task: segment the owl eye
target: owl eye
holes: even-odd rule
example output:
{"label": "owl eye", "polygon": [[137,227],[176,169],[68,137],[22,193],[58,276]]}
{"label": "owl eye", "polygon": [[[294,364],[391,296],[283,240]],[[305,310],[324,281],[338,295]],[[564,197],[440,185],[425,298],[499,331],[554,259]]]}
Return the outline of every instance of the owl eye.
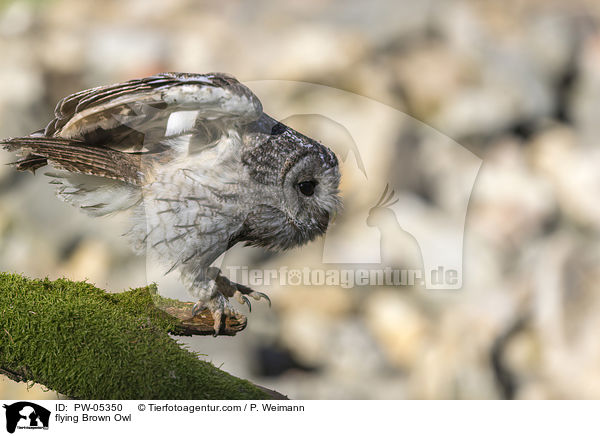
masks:
{"label": "owl eye", "polygon": [[298,187],[299,187],[301,193],[306,196],[312,196],[314,193],[315,187],[317,184],[317,182],[313,180],[309,180],[311,181],[305,181],[298,183]]}

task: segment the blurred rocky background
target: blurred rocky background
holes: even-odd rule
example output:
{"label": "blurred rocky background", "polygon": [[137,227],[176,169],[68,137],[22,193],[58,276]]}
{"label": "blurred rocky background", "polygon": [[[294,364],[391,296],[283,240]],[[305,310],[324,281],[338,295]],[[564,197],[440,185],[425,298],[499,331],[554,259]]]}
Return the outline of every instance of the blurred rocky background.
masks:
{"label": "blurred rocky background", "polygon": [[[343,108],[358,135],[379,144],[373,166],[402,189],[395,193],[403,210],[418,211],[418,221],[434,232],[444,223],[438,217],[458,215],[455,187],[468,165],[433,147],[420,122],[455,141],[483,161],[470,200],[464,235],[464,278],[461,291],[431,291],[418,287],[270,286],[273,309],[256,302],[246,331],[234,338],[194,338],[181,340],[225,370],[298,399],[375,399],[600,398],[600,226],[600,3],[596,1],[507,0],[502,2],[467,0],[386,1],[200,2],[189,0],[160,1],[4,0],[0,2],[0,137],[20,136],[46,125],[59,98],[82,89],[166,71],[229,72],[242,81],[287,80],[323,85],[363,96],[414,118],[413,123],[396,123],[347,105]],[[147,284],[145,258],[133,257],[121,235],[127,228],[123,217],[92,219],[55,199],[45,177],[17,173],[5,165],[15,157],[0,152],[0,269],[37,277],[84,279],[114,291]],[[231,262],[263,268],[305,264],[324,248],[319,242],[279,256],[244,248],[232,252]],[[357,191],[358,180],[346,164],[341,188],[351,204],[334,223],[359,242],[361,229],[352,230],[352,205],[372,202]],[[53,393],[0,379],[0,398],[57,398]],[[259,94],[267,112],[277,104],[302,104],[307,95],[282,92],[272,96]],[[315,120],[292,117],[289,122],[328,144],[328,133]],[[414,262],[402,243],[391,247],[394,265],[406,267]],[[333,131],[330,144],[338,153],[348,134]],[[360,253],[360,242],[350,248]]]}

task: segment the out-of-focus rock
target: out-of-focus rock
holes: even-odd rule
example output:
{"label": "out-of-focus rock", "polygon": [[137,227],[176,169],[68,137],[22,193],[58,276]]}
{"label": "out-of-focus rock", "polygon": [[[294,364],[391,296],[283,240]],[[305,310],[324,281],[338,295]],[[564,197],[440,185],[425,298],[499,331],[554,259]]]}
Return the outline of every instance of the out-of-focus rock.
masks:
{"label": "out-of-focus rock", "polygon": [[382,348],[384,354],[391,364],[403,369],[410,370],[415,366],[427,346],[428,336],[428,321],[412,302],[397,291],[380,291],[369,295],[365,307],[365,322]]}
{"label": "out-of-focus rock", "polygon": [[454,53],[446,46],[438,42],[419,45],[412,49],[409,53],[394,60],[394,64],[398,80],[412,115],[420,119],[429,120],[439,110],[442,105],[458,91],[461,83],[468,79],[469,72],[468,67],[456,52]]}
{"label": "out-of-focus rock", "polygon": [[555,36],[550,26],[536,28],[535,32],[552,33],[555,38],[561,40],[556,58],[535,56],[540,37],[536,34],[515,38],[515,34],[522,26],[527,29],[534,25],[520,14],[510,19],[493,4],[474,6],[473,2],[446,3],[441,9],[445,12],[436,15],[442,32],[451,49],[464,58],[464,64],[469,66],[470,75],[461,88],[449,95],[431,121],[435,127],[455,138],[494,133],[523,122],[542,118],[551,114],[555,108],[556,96],[552,87],[553,75],[565,69],[565,65],[569,60],[568,52],[574,45],[572,36],[563,40],[560,28]]}
{"label": "out-of-focus rock", "polygon": [[517,382],[520,390],[534,379],[537,373],[539,373],[541,365],[541,351],[542,345],[536,335],[529,328],[521,332],[517,333],[508,343],[503,355],[503,362],[512,373],[518,377]]}
{"label": "out-of-focus rock", "polygon": [[600,112],[600,37],[597,33],[593,33],[584,40],[583,47],[578,57],[577,64],[579,79],[574,83],[571,98],[571,104],[567,111],[573,118],[581,140],[584,145],[591,147],[597,147],[598,139],[600,136],[600,128],[598,122],[598,115]]}
{"label": "out-of-focus rock", "polygon": [[551,185],[533,173],[521,151],[517,142],[508,138],[493,145],[484,158],[484,163],[477,179],[471,200],[471,225],[481,233],[482,237],[502,247],[519,246],[540,231],[546,220],[550,218],[556,207],[554,195]]}
{"label": "out-of-focus rock", "polygon": [[451,309],[444,311],[439,318],[435,319],[435,329],[430,336],[430,341],[423,348],[421,357],[409,376],[409,394],[411,398],[429,399],[434,398],[451,398],[472,399],[495,398],[497,394],[495,388],[493,375],[489,361],[490,346],[496,334],[494,320],[487,319],[484,310],[476,304],[463,304],[450,305]]}
{"label": "out-of-focus rock", "polygon": [[80,36],[66,28],[57,29],[49,31],[47,36],[40,44],[39,50],[41,59],[44,64],[44,67],[52,71],[67,74],[83,70],[86,53],[86,42]]}
{"label": "out-of-focus rock", "polygon": [[87,239],[78,245],[70,257],[58,271],[59,276],[67,277],[72,280],[87,280],[101,287],[105,284],[109,270],[111,256],[107,245],[101,241],[92,239]]}
{"label": "out-of-focus rock", "polygon": [[317,313],[332,319],[338,319],[344,316],[348,315],[353,306],[352,297],[348,290],[340,287],[330,286],[325,287],[313,286],[292,286],[284,287],[278,294],[277,301],[274,303],[278,309],[285,313],[291,313],[297,310],[299,306],[306,310]]}
{"label": "out-of-focus rock", "polygon": [[386,369],[386,364],[382,351],[377,345],[371,336],[370,331],[364,323],[358,320],[346,319],[336,324],[332,332],[330,352],[328,362],[328,371],[335,373],[338,378],[346,380],[360,380],[362,375],[367,374],[377,374]]}
{"label": "out-of-focus rock", "polygon": [[297,310],[297,311],[289,313],[281,320],[280,329],[280,333],[283,344],[292,351],[296,360],[301,363],[309,367],[318,367],[322,365],[327,358],[329,354],[330,339],[332,331],[332,321],[321,314],[315,313],[309,310]]}
{"label": "out-of-focus rock", "polygon": [[3,4],[0,10],[0,36],[5,37],[22,35],[29,31],[33,25],[35,17],[33,4],[29,2],[11,2],[5,5]]}
{"label": "out-of-focus rock", "polygon": [[600,229],[600,205],[597,200],[600,195],[600,174],[597,170],[600,165],[600,149],[595,145],[584,145],[579,142],[574,131],[567,127],[556,127],[540,133],[534,140],[532,147],[531,158],[533,163],[543,176],[550,182],[562,213],[567,216],[579,225],[596,229]]}
{"label": "out-of-focus rock", "polygon": [[89,48],[86,52],[87,58],[87,64],[91,72],[101,80],[110,82],[111,78],[117,77],[121,80],[126,80],[130,78],[155,73],[156,67],[160,69],[167,49],[165,39],[160,31],[152,31],[141,28],[126,28],[110,26],[102,26],[94,29],[90,36]]}
{"label": "out-of-focus rock", "polygon": [[287,49],[279,54],[279,62],[271,64],[269,70],[274,77],[284,77],[298,80],[302,78],[298,73],[298,59],[303,59],[302,75],[310,77],[326,73],[331,70],[338,71],[351,67],[353,61],[365,54],[364,42],[359,36],[338,31],[325,27],[311,26],[297,26],[282,34],[283,40],[282,42]]}
{"label": "out-of-focus rock", "polygon": [[31,59],[26,56],[19,56],[20,59],[15,63],[3,66],[0,70],[0,103],[4,106],[9,105],[22,110],[33,103],[38,101],[43,92],[43,81],[41,75],[37,70],[35,60]]}

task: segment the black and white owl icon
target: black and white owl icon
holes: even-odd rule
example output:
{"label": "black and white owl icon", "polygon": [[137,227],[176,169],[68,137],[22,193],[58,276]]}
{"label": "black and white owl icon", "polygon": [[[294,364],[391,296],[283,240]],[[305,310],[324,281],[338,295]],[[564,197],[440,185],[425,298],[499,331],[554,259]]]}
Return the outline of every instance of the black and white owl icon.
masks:
{"label": "black and white owl icon", "polygon": [[48,429],[51,412],[45,408],[35,403],[25,401],[21,401],[8,405],[2,405],[5,409],[6,423],[6,429],[8,433],[14,433],[17,428],[22,429]]}

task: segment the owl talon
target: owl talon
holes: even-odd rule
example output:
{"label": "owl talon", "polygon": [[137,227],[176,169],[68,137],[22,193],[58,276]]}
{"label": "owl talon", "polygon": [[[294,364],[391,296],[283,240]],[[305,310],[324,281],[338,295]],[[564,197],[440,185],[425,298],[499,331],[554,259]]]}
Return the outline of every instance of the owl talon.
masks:
{"label": "owl talon", "polygon": [[210,310],[214,320],[213,327],[214,331],[213,335],[215,338],[219,334],[221,327],[222,317],[224,312],[230,313],[222,307],[218,307],[216,308],[208,306],[204,303],[200,301],[197,301],[192,308],[192,316],[194,317],[200,314],[204,309],[208,308]]}
{"label": "owl talon", "polygon": [[233,295],[239,303],[239,304],[244,305],[244,304],[248,306],[249,312],[251,312],[251,304],[248,298],[244,295],[238,290],[236,290]]}
{"label": "owl talon", "polygon": [[262,292],[254,291],[248,295],[252,296],[251,297],[258,301],[262,298],[266,300],[268,302],[269,306],[270,309],[272,305],[272,304],[270,299],[267,294],[266,294]]}
{"label": "owl talon", "polygon": [[217,310],[212,313],[214,320],[214,322],[213,326],[214,330],[213,337],[217,337],[220,331],[221,327],[221,323],[223,312],[222,310]]}
{"label": "owl talon", "polygon": [[252,308],[251,309],[251,304],[248,298],[247,297],[242,295],[241,298],[246,305],[248,306],[249,312],[251,312]]}
{"label": "owl talon", "polygon": [[[258,302],[261,299],[265,299],[268,303],[271,308],[271,301],[267,294],[263,293],[264,292],[255,291],[248,287],[240,284],[234,284],[237,289],[233,294],[238,300],[242,305],[241,297],[246,295],[251,297]],[[245,302],[248,306],[250,308],[249,302]]]}
{"label": "owl talon", "polygon": [[226,319],[228,318],[237,319],[245,319],[245,317],[239,312],[235,310],[227,299],[220,292],[216,292],[209,301],[199,301],[192,307],[192,313],[195,315],[201,311],[207,309],[211,314],[213,318],[213,336],[215,337],[219,335]]}

